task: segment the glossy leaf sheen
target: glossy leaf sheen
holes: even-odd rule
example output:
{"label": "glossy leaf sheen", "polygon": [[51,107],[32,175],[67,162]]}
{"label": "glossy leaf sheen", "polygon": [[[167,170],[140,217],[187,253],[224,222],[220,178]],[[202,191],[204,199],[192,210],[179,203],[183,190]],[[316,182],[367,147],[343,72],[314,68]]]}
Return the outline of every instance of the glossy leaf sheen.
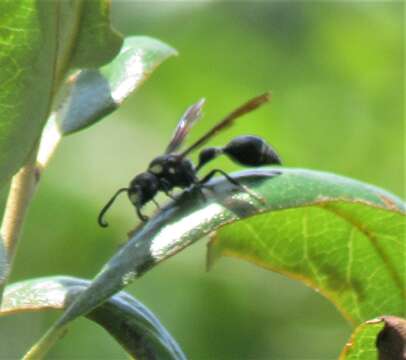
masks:
{"label": "glossy leaf sheen", "polygon": [[[152,313],[143,305],[125,292],[120,292],[88,314],[87,317],[96,322],[107,330],[125,349],[128,353],[138,359],[149,359],[153,358],[164,359],[186,359],[175,341]],[[8,286],[5,291],[0,315],[6,315],[16,313],[40,311],[51,309],[64,310],[91,282],[77,278],[56,276],[25,281]]]}
{"label": "glossy leaf sheen", "polygon": [[[89,311],[161,261],[176,253],[204,236],[213,232],[223,226],[246,217],[258,218],[282,214],[287,210],[286,217],[290,215],[289,211],[302,209],[306,213],[309,207],[323,212],[325,206],[338,207],[338,211],[347,211],[349,207],[359,205],[355,210],[361,225],[365,224],[372,225],[368,218],[378,212],[377,219],[385,218],[393,224],[388,228],[382,227],[382,238],[396,248],[401,246],[401,231],[404,224],[404,215],[405,207],[401,200],[381,189],[353,180],[331,174],[308,170],[283,168],[254,170],[232,174],[232,176],[250,189],[251,194],[242,191],[222,178],[214,180],[206,190],[206,202],[195,189],[183,192],[176,202],[171,202],[137,231],[131,238],[104,267],[89,287],[67,310],[55,325],[32,351],[31,356],[39,353],[53,342],[69,321]],[[344,288],[338,286],[332,287],[333,291],[351,294],[348,306],[356,304],[359,299],[353,288],[359,285],[371,295],[364,283],[354,285],[352,281],[353,275],[353,266],[343,274],[340,262],[327,265],[319,254],[308,253],[308,258],[303,259],[305,264],[297,267],[298,274],[303,270],[303,281],[309,274],[309,269],[314,272],[320,266],[330,273],[337,274],[332,280],[349,279]],[[390,260],[392,270],[388,270],[382,263],[373,273],[383,274],[383,279],[389,279],[385,293],[387,297],[384,303],[385,307],[393,309],[393,314],[401,311],[400,288],[392,276],[394,270],[395,278],[401,275],[398,271],[404,266],[398,263],[401,257],[394,251],[389,249],[379,240]],[[325,237],[326,231],[330,233],[330,239],[334,241],[338,233],[321,218],[315,220],[315,233],[312,226],[308,231],[319,245],[318,252],[328,254],[334,252],[338,260],[348,254],[348,242],[331,250],[329,244],[324,244],[317,240],[319,235]],[[279,249],[282,254],[289,248],[293,262],[297,262],[298,248],[303,250],[303,244],[293,241],[300,238],[303,229],[295,223],[289,224],[285,228],[291,235],[288,243],[273,247],[275,251]],[[355,320],[381,307],[379,300],[380,285],[372,284],[372,298],[362,297],[363,302],[359,302],[361,314]],[[363,248],[362,257],[363,262],[376,257],[377,249],[358,244]],[[356,271],[361,272],[366,278],[371,275],[371,268],[362,267]],[[259,254],[268,252],[265,246],[256,250]],[[330,283],[323,273],[320,279],[322,286],[324,281]],[[223,228],[231,230],[241,222]],[[364,217],[363,210],[360,206],[364,206],[366,210]],[[272,229],[272,222],[268,221],[269,228]],[[353,258],[352,262],[356,264],[357,260]],[[275,238],[277,245],[279,239]]]}
{"label": "glossy leaf sheen", "polygon": [[86,1],[82,0],[70,0],[62,1],[2,0],[0,4],[0,80],[1,86],[0,97],[0,185],[2,185],[23,165],[34,148],[49,114],[54,97],[60,84],[69,70],[77,65],[98,66],[110,60],[118,52],[122,40],[109,26],[109,2],[105,0]]}
{"label": "glossy leaf sheen", "polygon": [[56,116],[62,134],[69,134],[80,130],[98,121],[103,117],[115,110],[122,102],[128,96],[139,87],[160,64],[169,57],[176,54],[175,50],[159,40],[143,36],[133,36],[125,39],[119,55],[109,64],[99,69],[85,69],[70,78],[65,91],[69,94],[63,101]]}

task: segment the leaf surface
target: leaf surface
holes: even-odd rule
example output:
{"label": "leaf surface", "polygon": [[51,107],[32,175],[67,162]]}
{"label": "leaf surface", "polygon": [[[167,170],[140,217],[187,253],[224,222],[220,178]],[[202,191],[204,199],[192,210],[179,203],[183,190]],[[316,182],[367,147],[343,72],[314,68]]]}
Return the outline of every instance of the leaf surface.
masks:
{"label": "leaf surface", "polygon": [[348,320],[357,324],[383,313],[389,313],[403,316],[405,309],[405,290],[404,286],[405,260],[404,248],[405,216],[400,212],[381,208],[360,202],[350,202],[341,199],[332,201],[324,201],[276,212],[262,214],[237,223],[233,226],[222,228],[213,238],[209,245],[209,264],[222,255],[235,257],[250,261],[260,266],[302,281],[331,300]]}
{"label": "leaf surface", "polygon": [[77,35],[70,61],[70,68],[96,68],[110,62],[117,54],[122,46],[123,40],[121,34],[112,28],[110,19],[111,7],[111,0],[94,0],[90,1],[82,0],[79,16],[81,15],[80,20],[80,25],[76,28]]}
{"label": "leaf surface", "polygon": [[144,36],[134,36],[125,39],[120,52],[111,63],[98,69],[83,69],[69,79],[64,90],[66,94],[56,114],[56,120],[59,125],[61,133],[65,135],[78,131],[98,121],[103,117],[115,110],[127,97],[141,85],[162,62],[171,56],[176,55],[176,51],[166,44],[158,40]]}
{"label": "leaf surface", "polygon": [[[335,304],[354,322],[358,322],[367,315],[385,309],[394,315],[404,311],[404,295],[399,283],[404,265],[402,261],[402,249],[405,220],[405,207],[402,201],[384,190],[353,180],[331,174],[308,170],[284,168],[253,170],[232,174],[245,188],[245,192],[222,178],[212,181],[205,190],[206,201],[195,188],[183,192],[175,202],[171,202],[134,233],[129,240],[107,263],[88,288],[66,311],[54,326],[29,354],[28,358],[44,352],[71,320],[88,312],[161,261],[175,254],[199,239],[221,228],[217,244],[211,246],[210,254],[212,260],[221,254],[225,239],[247,251],[250,256],[274,255],[275,259],[292,266],[299,279],[311,285],[309,279],[316,278],[318,291],[329,289],[339,301]],[[248,221],[263,221],[262,227],[250,229],[252,242],[257,248],[247,246],[244,218]],[[372,246],[367,237],[363,235],[365,231],[371,231],[378,237]],[[268,231],[273,234],[272,243],[258,240]],[[351,245],[347,239],[354,239],[358,232],[362,234],[360,242],[353,241]],[[267,219],[275,217],[279,221],[286,221],[280,226],[274,226],[275,222]],[[241,231],[228,238],[225,232],[231,232],[238,227]],[[349,215],[357,220],[355,231],[352,222],[345,220]],[[381,281],[386,281],[384,291],[380,293]],[[307,232],[303,233],[303,221],[307,221]],[[315,218],[308,222],[311,212],[315,212]],[[278,271],[280,264],[273,266]],[[324,260],[327,256],[331,263]],[[372,267],[367,266],[370,260]],[[360,260],[354,255],[361,256]]]}
{"label": "leaf surface", "polygon": [[[176,342],[153,314],[143,305],[126,292],[120,292],[88,314],[88,318],[96,322],[108,331],[123,347],[129,354],[138,359],[149,359],[153,358],[166,359],[185,359],[184,355]],[[29,280],[10,285],[6,288],[0,314],[4,316],[10,314],[28,312],[43,311],[51,309],[64,310],[89,285],[89,281],[71,277],[56,276],[56,277],[41,278]]]}
{"label": "leaf surface", "polygon": [[109,26],[109,2],[105,0],[86,1],[81,0],[53,1],[5,0],[0,2],[0,86],[0,187],[24,164],[35,147],[49,114],[56,94],[69,70],[79,65],[98,66],[110,60],[119,50],[122,39]]}

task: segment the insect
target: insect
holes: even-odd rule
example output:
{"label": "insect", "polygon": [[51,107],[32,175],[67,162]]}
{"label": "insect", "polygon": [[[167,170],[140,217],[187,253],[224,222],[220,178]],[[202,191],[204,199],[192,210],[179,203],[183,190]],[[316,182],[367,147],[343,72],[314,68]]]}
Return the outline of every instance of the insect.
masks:
{"label": "insect", "polygon": [[238,118],[256,109],[270,100],[270,93],[265,93],[250,100],[229,114],[216,125],[185,150],[177,152],[194,124],[200,117],[205,100],[203,98],[188,108],[181,118],[168,145],[164,154],[157,157],[150,162],[147,171],[137,175],[132,179],[128,187],[120,188],[102,209],[98,217],[98,222],[101,227],[107,227],[108,223],[103,219],[106,212],[121,193],[126,192],[137,213],[138,217],[143,221],[149,220],[141,211],[142,207],[147,203],[154,200],[155,195],[161,191],[172,198],[171,190],[176,187],[183,189],[193,186],[197,187],[203,195],[202,188],[216,173],[220,173],[230,182],[237,186],[241,186],[236,180],[220,169],[215,169],[199,179],[197,174],[204,165],[223,154],[235,162],[245,166],[259,166],[273,164],[281,164],[280,156],[260,137],[248,135],[236,137],[223,147],[209,147],[202,150],[199,155],[198,163],[195,167],[187,157],[190,153],[200,147],[220,131],[228,127]]}

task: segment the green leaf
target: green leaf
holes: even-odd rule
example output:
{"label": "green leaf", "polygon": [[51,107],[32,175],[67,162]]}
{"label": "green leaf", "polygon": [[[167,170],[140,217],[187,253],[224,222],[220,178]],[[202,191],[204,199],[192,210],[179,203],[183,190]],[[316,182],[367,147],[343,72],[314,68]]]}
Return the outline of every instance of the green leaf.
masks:
{"label": "green leaf", "polygon": [[378,334],[383,328],[383,323],[379,320],[377,321],[368,321],[358,326],[352,334],[350,339],[345,346],[339,358],[341,360],[361,360],[378,359],[378,352],[376,346],[376,339]]}
{"label": "green leaf", "polygon": [[78,35],[75,43],[70,66],[73,68],[97,68],[111,61],[117,54],[122,46],[123,40],[121,34],[114,30],[111,26],[110,20],[111,0],[82,0],[80,13],[82,14],[80,21],[80,25],[77,29]]}
{"label": "green leaf", "polygon": [[146,36],[133,36],[125,39],[119,55],[109,64],[99,69],[85,69],[71,77],[67,82],[66,95],[56,115],[56,120],[59,125],[61,133],[65,135],[78,131],[98,121],[103,117],[115,110],[123,101],[127,97],[141,85],[160,64],[170,56],[176,55],[176,51],[161,41]]}
{"label": "green leaf", "polygon": [[384,316],[366,322],[358,326],[354,331],[339,357],[340,360],[367,360],[371,359],[390,360],[401,360],[405,358],[406,354],[406,320],[404,319],[392,316]]}
{"label": "green leaf", "polygon": [[[96,322],[108,331],[124,348],[129,354],[138,359],[185,359],[184,355],[176,342],[153,314],[143,305],[126,292],[120,292],[85,316]],[[6,288],[0,314],[1,316],[17,313],[42,311],[50,309],[63,310],[89,285],[89,281],[71,277],[57,276],[28,280],[10,285]]]}
{"label": "green leaf", "polygon": [[[158,263],[182,250],[204,236],[212,233],[224,225],[224,232],[244,223],[238,220],[248,217],[252,220],[267,216],[290,217],[290,211],[296,210],[305,213],[313,211],[331,213],[332,219],[317,218],[317,227],[309,223],[306,235],[311,235],[320,249],[308,251],[303,264],[298,262],[303,243],[299,242],[304,230],[294,222],[283,228],[277,227],[283,237],[283,229],[291,235],[287,241],[284,237],[274,239],[275,245],[273,250],[285,254],[287,248],[293,263],[299,263],[296,272],[304,271],[301,280],[314,273],[305,270],[325,269],[320,276],[321,285],[327,284],[339,294],[349,294],[349,305],[358,305],[362,315],[384,308],[395,314],[403,311],[403,298],[399,283],[404,265],[402,261],[401,236],[405,222],[403,202],[384,190],[353,180],[331,174],[308,170],[282,168],[277,170],[271,169],[253,170],[232,174],[248,191],[244,191],[222,178],[212,181],[205,191],[207,200],[203,200],[199,191],[194,188],[184,191],[175,202],[171,202],[134,233],[129,241],[107,263],[88,288],[65,312],[55,325],[31,351],[27,359],[43,353],[73,319],[88,312]],[[346,216],[350,209],[359,221],[358,225],[379,236],[375,244],[384,249],[383,256],[375,246],[366,247],[365,242],[352,244],[351,266],[342,273],[345,256],[349,254],[348,242],[339,243],[342,233],[329,225],[346,223],[348,235],[352,227],[342,217],[336,216],[335,211]],[[367,278],[372,277],[370,282],[355,282],[362,274]],[[327,244],[320,242],[319,238],[326,239],[326,230],[331,233]],[[323,257],[334,255],[331,264],[324,262]],[[379,264],[383,268],[367,267],[368,261],[373,261],[373,266]],[[378,300],[367,298],[372,290]],[[361,246],[361,259],[355,256]],[[360,289],[362,298],[356,293],[354,289]],[[359,268],[358,262],[362,262],[366,266]],[[387,260],[389,265],[383,262],[382,256]],[[269,221],[270,231],[273,224]],[[383,286],[382,295],[378,294]],[[385,300],[379,303],[383,295]],[[374,219],[378,221],[374,226]]]}
{"label": "green leaf", "polygon": [[[267,269],[284,274],[289,277],[302,281],[332,301],[346,318],[356,324],[385,313],[403,316],[405,309],[405,293],[404,289],[405,259],[404,243],[405,225],[405,213],[393,208],[398,206],[384,194],[377,195],[388,202],[389,209],[380,206],[375,202],[371,203],[370,195],[354,188],[359,195],[357,199],[343,199],[344,194],[334,199],[322,192],[311,201],[305,201],[298,207],[282,209],[254,216],[222,229],[213,237],[209,245],[208,260],[209,264],[222,255],[231,256],[247,260]],[[287,184],[286,191],[306,191],[305,187],[314,187],[315,195],[322,190],[314,179],[302,179],[298,184]],[[287,194],[279,193],[273,197],[276,205],[278,197],[287,199]],[[352,185],[347,183],[342,191]]]}
{"label": "green leaf", "polygon": [[98,66],[108,61],[118,52],[122,40],[109,26],[109,1],[105,0],[86,1],[82,0],[51,1],[41,0],[37,1],[27,0],[2,0],[0,4],[0,81],[1,85],[0,100],[0,185],[10,178],[25,162],[35,147],[43,127],[49,115],[55,95],[68,72],[77,65]]}

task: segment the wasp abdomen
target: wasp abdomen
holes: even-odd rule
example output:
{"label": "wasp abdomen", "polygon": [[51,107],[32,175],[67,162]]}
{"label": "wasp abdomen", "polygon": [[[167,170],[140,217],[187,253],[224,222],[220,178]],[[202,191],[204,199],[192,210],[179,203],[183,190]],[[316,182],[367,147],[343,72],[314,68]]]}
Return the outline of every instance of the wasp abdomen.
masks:
{"label": "wasp abdomen", "polygon": [[223,150],[222,148],[214,147],[210,147],[205,149],[204,149],[200,152],[198,165],[196,167],[196,171],[198,171],[201,167],[221,154],[222,154]]}
{"label": "wasp abdomen", "polygon": [[277,154],[262,138],[255,136],[240,136],[235,138],[231,141],[223,148],[223,152],[236,162],[246,166],[258,166],[276,164],[281,164],[281,160]]}

